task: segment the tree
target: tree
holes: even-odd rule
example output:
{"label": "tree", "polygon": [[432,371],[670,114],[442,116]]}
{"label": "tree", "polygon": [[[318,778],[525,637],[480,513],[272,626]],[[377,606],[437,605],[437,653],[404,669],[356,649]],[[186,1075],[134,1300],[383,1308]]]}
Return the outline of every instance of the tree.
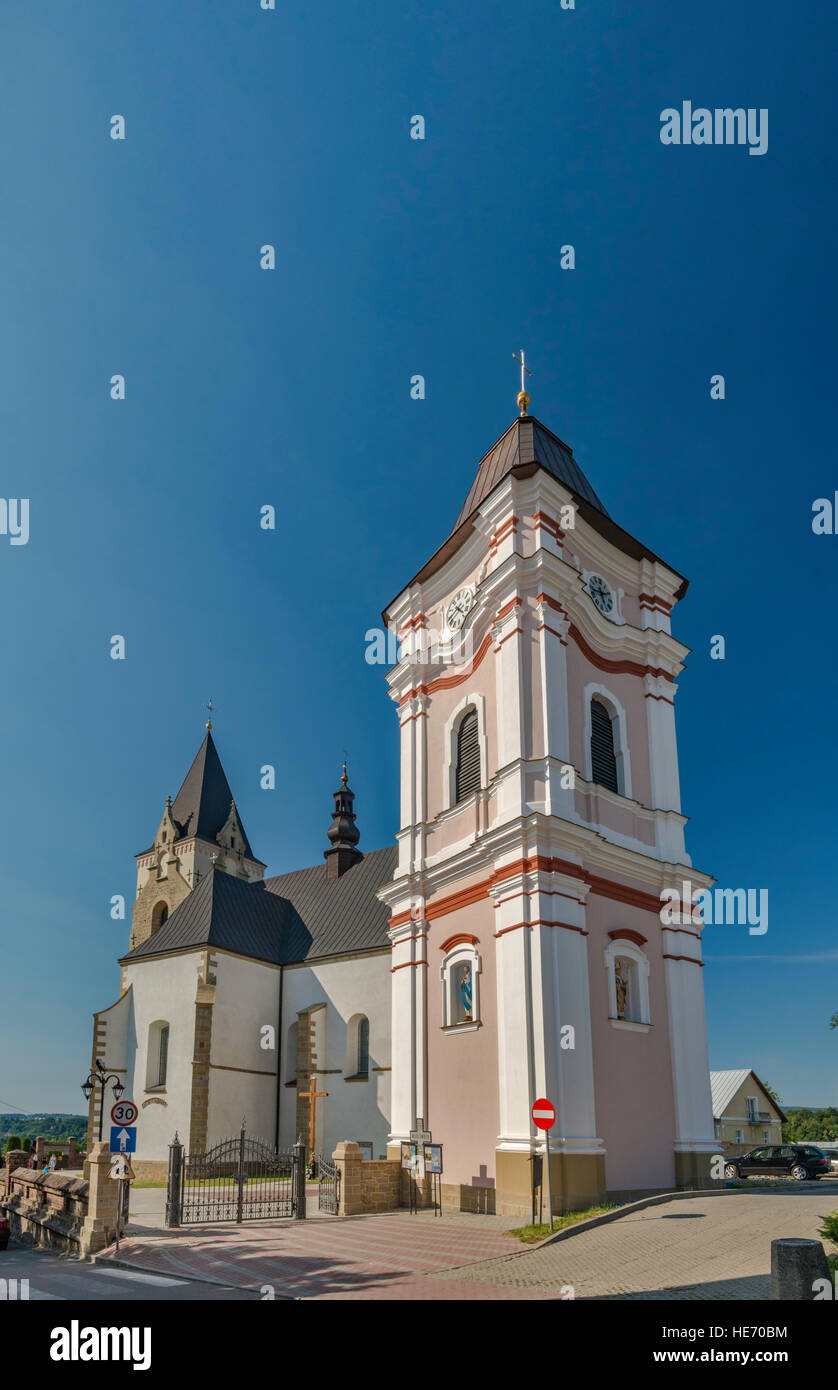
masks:
{"label": "tree", "polygon": [[28,1135],[24,1135],[21,1140],[21,1148],[30,1152],[33,1150],[34,1146],[32,1138]]}
{"label": "tree", "polygon": [[832,1015],[829,1025],[830,1029],[834,1029],[838,1028],[838,1012]]}
{"label": "tree", "polygon": [[8,1135],[5,1146],[5,1151],[9,1152],[13,1150],[19,1150],[21,1147],[21,1140],[19,1135]]}

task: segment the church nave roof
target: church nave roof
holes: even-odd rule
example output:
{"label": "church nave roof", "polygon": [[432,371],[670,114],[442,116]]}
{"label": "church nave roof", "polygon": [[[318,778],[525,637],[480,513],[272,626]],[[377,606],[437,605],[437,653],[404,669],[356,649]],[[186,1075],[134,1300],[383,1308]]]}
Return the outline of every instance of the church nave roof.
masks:
{"label": "church nave roof", "polygon": [[206,875],[155,933],[121,959],[121,964],[202,946],[211,946],[274,964],[290,964],[323,957],[388,947],[387,926],[390,910],[377,898],[377,890],[392,877],[397,858],[397,846],[372,851],[340,877],[330,877],[326,863],[252,883],[216,868]]}

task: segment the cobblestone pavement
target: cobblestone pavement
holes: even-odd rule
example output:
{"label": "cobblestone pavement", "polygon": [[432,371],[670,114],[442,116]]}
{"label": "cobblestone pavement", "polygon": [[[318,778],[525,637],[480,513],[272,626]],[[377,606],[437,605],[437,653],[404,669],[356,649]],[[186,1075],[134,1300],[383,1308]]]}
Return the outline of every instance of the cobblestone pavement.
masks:
{"label": "cobblestone pavement", "polygon": [[[133,1267],[173,1277],[191,1276],[245,1288],[272,1289],[275,1297],[359,1299],[466,1299],[553,1298],[551,1291],[518,1290],[483,1282],[473,1288],[467,1280],[440,1286],[435,1277],[438,1271],[471,1261],[482,1261],[522,1250],[519,1241],[505,1234],[511,1224],[509,1218],[460,1215],[435,1217],[430,1213],[395,1212],[367,1217],[204,1226],[171,1231],[131,1233],[121,1240],[119,1260]],[[113,1246],[97,1259],[103,1264],[117,1258]]]}
{"label": "cobblestone pavement", "polygon": [[471,1285],[482,1283],[549,1293],[558,1298],[563,1286],[572,1286],[576,1299],[607,1298],[654,1300],[736,1300],[769,1298],[771,1240],[780,1236],[817,1237],[822,1215],[835,1208],[835,1192],[808,1188],[804,1191],[764,1192],[757,1191],[673,1201],[648,1208],[554,1244],[540,1247],[510,1260],[494,1260],[441,1274],[437,1282],[467,1279]]}
{"label": "cobblestone pavement", "polygon": [[[821,1217],[836,1206],[834,1193],[807,1187],[802,1190],[738,1192],[704,1198],[678,1199],[648,1208],[551,1245],[529,1250],[504,1233],[510,1218],[397,1212],[358,1218],[220,1225],[129,1234],[121,1241],[120,1258],[132,1267],[176,1278],[188,1276],[251,1289],[268,1289],[276,1298],[455,1300],[559,1299],[568,1286],[576,1299],[766,1299],[769,1293],[770,1241],[780,1235],[816,1236]],[[116,1256],[113,1247],[98,1259],[109,1262]]]}

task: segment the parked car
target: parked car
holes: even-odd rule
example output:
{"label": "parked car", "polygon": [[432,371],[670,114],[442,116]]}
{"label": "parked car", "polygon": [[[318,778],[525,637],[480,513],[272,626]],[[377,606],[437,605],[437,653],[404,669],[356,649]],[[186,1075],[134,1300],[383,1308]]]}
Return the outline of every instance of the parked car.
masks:
{"label": "parked car", "polygon": [[10,1237],[10,1224],[9,1220],[0,1214],[0,1250],[5,1250],[8,1245]]}
{"label": "parked car", "polygon": [[830,1162],[819,1148],[810,1144],[784,1144],[786,1145],[759,1147],[726,1164],[725,1177],[729,1179],[754,1176],[790,1176],[796,1180],[802,1181],[820,1177],[830,1171]]}

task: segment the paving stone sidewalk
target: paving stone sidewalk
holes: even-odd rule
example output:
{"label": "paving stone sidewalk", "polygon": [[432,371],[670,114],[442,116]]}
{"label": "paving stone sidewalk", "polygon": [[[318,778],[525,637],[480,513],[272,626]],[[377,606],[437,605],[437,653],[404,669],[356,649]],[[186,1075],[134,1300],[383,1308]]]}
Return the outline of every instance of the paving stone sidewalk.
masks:
{"label": "paving stone sidewalk", "polygon": [[705,1300],[767,1299],[770,1291],[770,1240],[782,1236],[818,1237],[822,1216],[835,1208],[835,1192],[815,1192],[757,1191],[673,1201],[644,1209],[561,1242],[531,1250],[512,1260],[494,1260],[441,1274],[438,1282],[467,1278],[471,1287],[482,1282],[491,1285],[551,1293],[558,1298],[563,1286],[571,1286],[576,1299]]}
{"label": "paving stone sidewalk", "polygon": [[[568,1285],[577,1299],[712,1300],[767,1299],[769,1289],[770,1241],[781,1235],[816,1236],[823,1215],[835,1208],[835,1193],[807,1190],[755,1191],[668,1201],[551,1245],[529,1250],[505,1233],[509,1218],[396,1212],[368,1217],[220,1225],[133,1234],[121,1240],[120,1261],[155,1273],[196,1277],[238,1287],[273,1291],[276,1298],[392,1300],[557,1300]],[[113,1246],[99,1260],[114,1260]]]}
{"label": "paving stone sidewalk", "polygon": [[[505,1234],[511,1224],[508,1218],[461,1215],[435,1217],[430,1213],[395,1212],[367,1217],[218,1225],[128,1235],[120,1241],[119,1262],[156,1273],[213,1280],[238,1287],[274,1290],[276,1297],[331,1299],[526,1299],[555,1297],[549,1290],[512,1289],[484,1282],[473,1286],[467,1281],[439,1286],[436,1273],[467,1262],[477,1262],[521,1251],[520,1242]],[[97,1258],[105,1263],[117,1259],[113,1246]]]}

